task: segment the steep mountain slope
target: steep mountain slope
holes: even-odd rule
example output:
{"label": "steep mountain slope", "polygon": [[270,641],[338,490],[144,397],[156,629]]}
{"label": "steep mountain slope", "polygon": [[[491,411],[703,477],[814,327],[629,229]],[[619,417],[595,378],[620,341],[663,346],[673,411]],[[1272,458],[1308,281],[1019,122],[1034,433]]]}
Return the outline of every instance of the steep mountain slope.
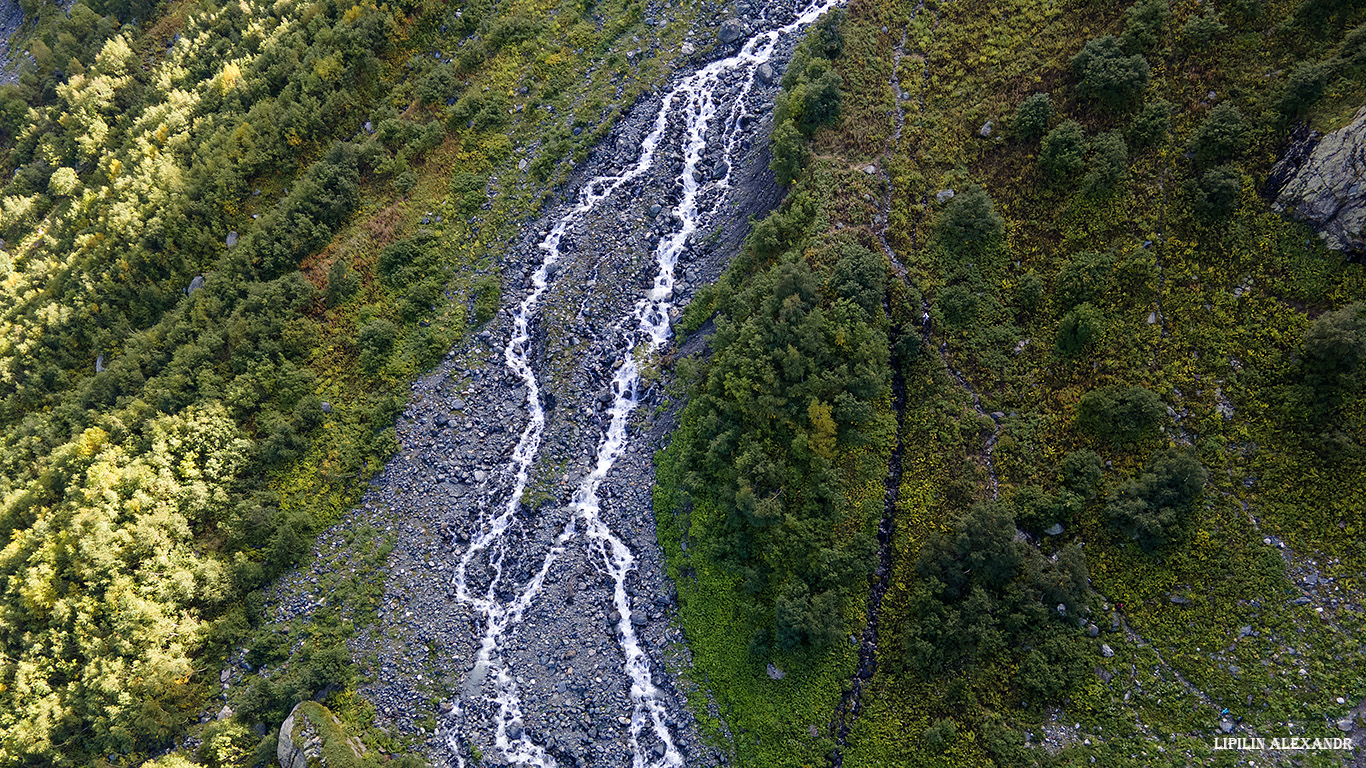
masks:
{"label": "steep mountain slope", "polygon": [[[1366,694],[1360,673],[1361,429],[1362,271],[1298,224],[1275,214],[1259,193],[1296,120],[1336,129],[1360,107],[1359,9],[1332,3],[1246,3],[1227,8],[1150,1],[1134,5],[854,2],[843,25],[841,118],[791,153],[810,157],[779,212],[757,226],[744,254],[695,318],[718,311],[714,356],[703,366],[671,448],[662,456],[656,507],[700,681],[712,691],[740,765],[1189,764],[1228,759],[1213,750],[1215,736],[1361,738],[1352,711]],[[837,493],[814,508],[802,501],[817,481],[808,449],[825,431],[813,374],[779,362],[807,315],[772,314],[771,306],[833,313],[848,296],[834,241],[887,255],[881,322],[891,329],[881,361],[900,361],[905,390],[861,418],[898,418],[899,441],[859,429],[859,417],[835,415],[829,448]],[[833,561],[822,537],[870,530],[879,509],[871,493],[895,503],[886,572],[872,577],[873,601],[847,576],[841,610],[823,610],[811,596]],[[1258,764],[1353,759],[1343,753],[1241,752]],[[778,467],[754,462],[743,446],[767,439]],[[776,543],[746,551],[756,528]],[[852,526],[826,510],[863,510]],[[781,276],[798,269],[811,287]],[[882,470],[897,487],[883,494]]]}

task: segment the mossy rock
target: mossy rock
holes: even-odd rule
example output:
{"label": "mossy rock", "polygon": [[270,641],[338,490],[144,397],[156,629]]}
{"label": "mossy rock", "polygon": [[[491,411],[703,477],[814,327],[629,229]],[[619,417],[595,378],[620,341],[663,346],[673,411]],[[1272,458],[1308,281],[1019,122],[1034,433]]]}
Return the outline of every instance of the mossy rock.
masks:
{"label": "mossy rock", "polygon": [[308,701],[296,705],[282,725],[278,739],[277,755],[281,768],[358,768],[364,764],[362,757],[366,750],[359,738],[347,736],[340,720],[324,706],[316,702]]}

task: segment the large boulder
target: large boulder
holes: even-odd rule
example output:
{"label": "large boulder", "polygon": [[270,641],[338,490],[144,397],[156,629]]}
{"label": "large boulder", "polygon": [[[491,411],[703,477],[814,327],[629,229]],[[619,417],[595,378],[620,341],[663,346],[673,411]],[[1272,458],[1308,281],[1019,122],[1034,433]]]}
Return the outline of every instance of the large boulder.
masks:
{"label": "large boulder", "polygon": [[1366,220],[1366,107],[1362,107],[1348,126],[1323,136],[1310,132],[1300,136],[1272,171],[1269,184],[1274,194],[1273,208],[1309,222],[1331,249],[1357,254],[1366,253],[1366,236],[1362,233]]}
{"label": "large boulder", "polygon": [[345,768],[359,765],[366,748],[358,738],[347,737],[341,721],[325,707],[317,702],[308,701],[297,704],[282,724],[277,743],[277,757],[281,768]]}
{"label": "large boulder", "polygon": [[745,29],[743,23],[737,19],[730,19],[722,23],[719,29],[718,36],[719,41],[723,44],[729,44],[743,37],[745,33]]}

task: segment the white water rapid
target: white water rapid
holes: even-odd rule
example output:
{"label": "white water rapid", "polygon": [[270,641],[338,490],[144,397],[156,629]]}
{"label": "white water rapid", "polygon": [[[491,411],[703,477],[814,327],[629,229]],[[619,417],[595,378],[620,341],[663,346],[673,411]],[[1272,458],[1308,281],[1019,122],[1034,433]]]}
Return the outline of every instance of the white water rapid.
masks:
{"label": "white water rapid", "polygon": [[[711,63],[685,78],[662,98],[652,131],[642,140],[635,165],[620,174],[594,177],[580,189],[578,201],[557,220],[539,246],[544,255],[512,320],[512,335],[504,350],[505,363],[526,387],[529,418],[505,471],[513,481],[506,502],[483,517],[453,576],[454,596],[482,619],[483,635],[460,700],[486,695],[496,706],[493,747],[508,764],[551,768],[557,761],[526,732],[516,677],[501,653],[508,631],[520,622],[541,591],[550,567],[581,534],[613,582],[612,599],[617,614],[616,633],[630,685],[629,737],[633,768],[675,768],[684,764],[670,729],[670,719],[652,679],[649,661],[637,640],[624,581],[636,565],[633,553],[601,518],[598,490],[628,443],[627,422],[638,401],[641,367],[667,340],[677,261],[703,220],[717,211],[726,197],[733,161],[747,115],[743,102],[752,88],[757,68],[772,58],[777,42],[814,21],[844,0],[815,0],[798,12],[788,24],[753,35],[734,56]],[[681,200],[675,208],[678,226],[655,247],[656,276],[653,285],[613,327],[624,339],[625,355],[611,382],[610,422],[598,446],[593,470],[582,479],[572,496],[569,518],[529,580],[514,587],[504,584],[503,563],[509,529],[513,525],[547,424],[538,379],[531,361],[531,324],[549,284],[552,266],[570,254],[560,249],[566,233],[611,196],[652,171],[660,146],[675,122],[681,120],[684,134]],[[722,161],[727,169],[718,180],[698,181],[697,173],[718,108],[715,97],[724,81],[739,72],[744,81],[721,125]],[[460,727],[466,706],[458,700],[443,726],[446,743],[460,766],[465,766]],[[472,562],[486,556],[493,575],[485,589],[477,592],[466,580]],[[641,737],[648,728],[662,748],[646,749]],[[710,187],[717,193],[704,211],[699,198]],[[500,598],[499,592],[515,594],[511,599]]]}

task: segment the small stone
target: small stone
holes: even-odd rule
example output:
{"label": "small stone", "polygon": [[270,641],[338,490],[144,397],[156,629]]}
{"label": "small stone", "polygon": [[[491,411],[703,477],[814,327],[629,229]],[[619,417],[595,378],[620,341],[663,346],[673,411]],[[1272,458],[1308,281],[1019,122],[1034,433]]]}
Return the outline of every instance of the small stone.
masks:
{"label": "small stone", "polygon": [[1151,325],[1155,324],[1157,320],[1157,316],[1155,311],[1149,313],[1147,320],[1147,324]]}
{"label": "small stone", "polygon": [[763,85],[768,85],[773,82],[775,75],[774,71],[768,63],[762,63],[756,70],[755,76]]}
{"label": "small stone", "polygon": [[198,290],[204,287],[205,281],[203,275],[196,275],[190,282],[185,291],[187,295],[191,295]]}
{"label": "small stone", "polygon": [[1088,637],[1094,638],[1098,636],[1100,631],[1098,626],[1093,623],[1088,623],[1086,630]]}
{"label": "small stone", "polygon": [[1238,638],[1242,638],[1250,636],[1253,634],[1253,628],[1249,625],[1245,625],[1239,628],[1238,634]]}
{"label": "small stone", "polygon": [[979,136],[983,138],[989,138],[992,134],[994,126],[992,121],[986,121],[981,127],[978,132]]}
{"label": "small stone", "polygon": [[454,410],[463,410],[466,408],[466,404],[464,400],[460,398],[453,398],[450,403],[450,407]]}
{"label": "small stone", "polygon": [[238,233],[235,231],[230,231],[225,238],[226,247],[230,248],[234,247],[238,241]]}
{"label": "small stone", "polygon": [[657,216],[661,213],[662,209],[661,205],[657,203],[652,204],[648,210],[649,216],[653,218]]}
{"label": "small stone", "polygon": [[529,166],[529,161],[525,158],[518,161],[518,167],[519,171],[525,172]]}
{"label": "small stone", "polygon": [[1100,649],[1101,651],[1101,655],[1106,658],[1110,658],[1114,656],[1114,650],[1107,644],[1102,644]]}
{"label": "small stone", "polygon": [[865,174],[871,176],[877,174],[877,169],[875,165],[870,164],[865,166],[863,170]]}
{"label": "small stone", "polygon": [[1224,733],[1228,733],[1232,732],[1234,728],[1234,724],[1229,720],[1225,719],[1220,721],[1219,726],[1220,731]]}
{"label": "small stone", "polygon": [[767,673],[770,678],[774,680],[782,680],[785,676],[785,672],[773,663],[771,661],[767,666]]}
{"label": "small stone", "polygon": [[955,195],[955,191],[951,189],[943,189],[936,193],[936,202],[942,204],[952,199]]}
{"label": "small stone", "polygon": [[1061,523],[1055,523],[1043,532],[1050,536],[1057,536],[1063,533],[1064,529]]}
{"label": "small stone", "polygon": [[1169,600],[1172,604],[1179,605],[1189,605],[1191,602],[1189,598],[1181,595],[1169,595]]}
{"label": "small stone", "polygon": [[1352,731],[1354,727],[1354,721],[1350,718],[1344,718],[1336,722],[1337,728],[1344,733],[1348,733]]}

